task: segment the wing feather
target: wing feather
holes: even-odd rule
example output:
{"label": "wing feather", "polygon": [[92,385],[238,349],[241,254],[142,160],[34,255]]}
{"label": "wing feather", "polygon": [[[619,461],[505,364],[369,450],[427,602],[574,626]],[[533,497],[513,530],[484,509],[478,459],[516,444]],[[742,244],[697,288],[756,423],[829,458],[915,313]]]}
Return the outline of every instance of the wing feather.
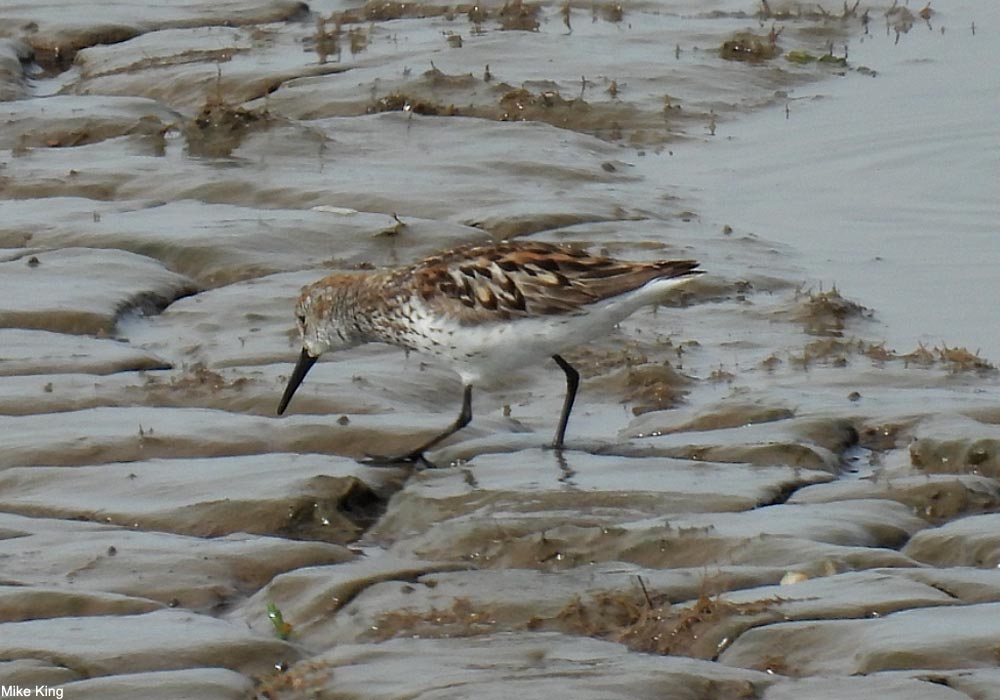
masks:
{"label": "wing feather", "polygon": [[455,317],[463,324],[508,320],[521,317],[579,313],[589,304],[634,290],[655,279],[699,274],[696,262],[691,260],[632,262],[594,255],[576,248],[534,241],[506,241],[493,244],[463,246],[424,260],[394,273],[410,277],[422,302],[434,312]]}

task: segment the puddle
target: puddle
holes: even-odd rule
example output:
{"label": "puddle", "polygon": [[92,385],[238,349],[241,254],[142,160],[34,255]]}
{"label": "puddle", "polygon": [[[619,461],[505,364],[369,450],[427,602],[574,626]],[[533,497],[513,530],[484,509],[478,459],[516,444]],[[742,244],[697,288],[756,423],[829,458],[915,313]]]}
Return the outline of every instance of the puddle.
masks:
{"label": "puddle", "polygon": [[[798,89],[774,109],[765,109],[720,128],[718,138],[697,144],[678,144],[671,160],[646,159],[640,165],[644,172],[684,172],[683,193],[704,207],[706,219],[787,243],[806,253],[801,261],[811,282],[847,290],[875,310],[881,338],[901,353],[918,345],[959,344],[988,353],[1000,344],[996,309],[988,302],[997,283],[989,265],[997,215],[995,143],[1000,130],[992,116],[1000,106],[998,77],[980,70],[990,52],[988,37],[999,21],[994,8],[970,1],[941,8],[930,6],[929,20],[919,18],[917,6],[895,8],[910,14],[909,30],[897,35],[897,14],[886,16],[884,8],[871,7],[869,33],[849,40],[848,65],[869,67],[877,74],[869,79],[847,76]],[[845,48],[835,41],[834,52],[841,56]]]}

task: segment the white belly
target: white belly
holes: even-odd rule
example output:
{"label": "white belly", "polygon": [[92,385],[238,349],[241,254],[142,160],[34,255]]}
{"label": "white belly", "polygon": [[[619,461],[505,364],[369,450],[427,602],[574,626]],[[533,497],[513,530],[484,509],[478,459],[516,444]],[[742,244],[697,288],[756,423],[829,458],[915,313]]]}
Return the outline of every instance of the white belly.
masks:
{"label": "white belly", "polygon": [[419,325],[424,342],[413,343],[418,351],[438,357],[453,366],[466,384],[475,384],[480,378],[501,375],[509,371],[542,363],[553,355],[575,348],[607,332],[639,308],[661,299],[666,290],[692,278],[653,281],[641,288],[620,296],[583,307],[578,314],[532,317],[474,325],[462,325],[439,316],[424,316]]}

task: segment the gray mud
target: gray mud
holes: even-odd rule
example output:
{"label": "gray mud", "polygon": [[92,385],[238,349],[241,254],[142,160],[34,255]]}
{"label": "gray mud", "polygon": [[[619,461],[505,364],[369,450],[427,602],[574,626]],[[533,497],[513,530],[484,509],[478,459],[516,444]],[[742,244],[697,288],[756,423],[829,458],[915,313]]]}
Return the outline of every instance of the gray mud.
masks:
{"label": "gray mud", "polygon": [[[999,699],[1000,419],[992,249],[996,128],[979,119],[997,87],[972,81],[991,64],[1000,17],[991,4],[830,6],[778,1],[450,4],[241,1],[173,3],[7,3],[0,33],[0,529],[0,686],[63,688],[66,698],[649,698],[816,698]],[[568,242],[628,258],[695,257],[709,273],[596,341],[566,354],[584,378],[564,453],[547,450],[562,402],[563,376],[553,367],[533,367],[476,390],[474,423],[429,455],[441,469],[371,468],[356,461],[365,454],[403,452],[448,425],[458,408],[460,383],[446,368],[384,347],[359,347],[317,365],[284,418],[273,414],[297,352],[291,307],[300,287],[332,271],[401,264],[455,244],[510,237]]]}

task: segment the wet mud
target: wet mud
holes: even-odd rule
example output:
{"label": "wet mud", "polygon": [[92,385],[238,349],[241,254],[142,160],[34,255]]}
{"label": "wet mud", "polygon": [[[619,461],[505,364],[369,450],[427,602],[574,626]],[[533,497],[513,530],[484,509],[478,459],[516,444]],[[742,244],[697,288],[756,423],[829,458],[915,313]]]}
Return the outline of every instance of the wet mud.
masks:
{"label": "wet mud", "polygon": [[[960,332],[930,341],[884,323],[878,303],[812,272],[836,240],[787,242],[789,202],[774,188],[765,229],[725,209],[730,177],[688,179],[690,158],[714,158],[739,125],[768,114],[790,120],[794,102],[836,85],[861,87],[900,66],[857,63],[852,52],[875,45],[882,55],[967,32],[966,41],[990,41],[987,13],[859,3],[838,8],[789,2],[491,3],[313,3],[241,0],[151,7],[108,2],[104,21],[75,4],[10,4],[0,34],[0,434],[0,682],[5,687],[60,686],[68,698],[244,698],[661,697],[664,687],[689,698],[902,697],[913,700],[998,699],[997,638],[1000,633],[1000,395],[995,348],[970,346]],[[358,347],[317,365],[283,418],[274,412],[298,350],[291,310],[299,288],[331,272],[401,264],[457,244],[512,237],[569,243],[628,259],[693,258],[709,273],[588,345],[565,353],[584,378],[564,451],[549,450],[565,383],[556,366],[529,368],[476,389],[472,424],[428,455],[437,468],[367,466],[366,454],[404,452],[454,420],[462,388],[446,367],[384,347]],[[749,187],[776,175],[750,166]],[[775,146],[761,137],[751,163]]]}

